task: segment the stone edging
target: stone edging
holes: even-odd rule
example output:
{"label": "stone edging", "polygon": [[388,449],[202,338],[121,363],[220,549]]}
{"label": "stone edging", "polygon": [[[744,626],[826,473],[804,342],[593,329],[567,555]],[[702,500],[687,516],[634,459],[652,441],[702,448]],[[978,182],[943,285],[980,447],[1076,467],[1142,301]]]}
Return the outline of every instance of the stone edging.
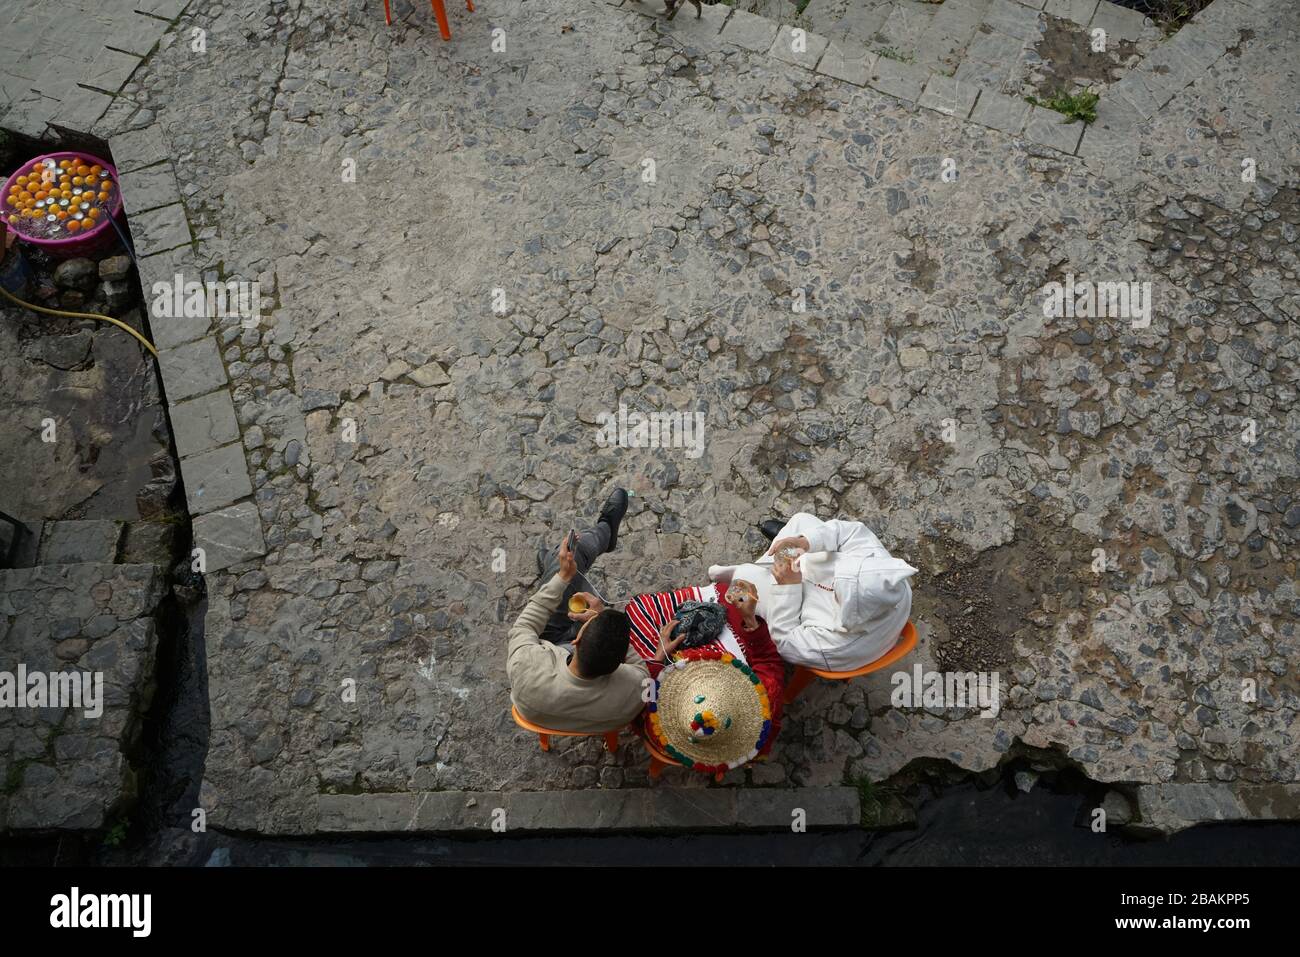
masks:
{"label": "stone edging", "polygon": [[[1058,152],[1086,159],[1136,151],[1134,132],[1137,125],[1148,120],[1178,92],[1195,81],[1236,42],[1238,29],[1256,13],[1266,10],[1270,0],[1216,0],[1109,90],[1099,105],[1098,121],[1091,125],[1061,123],[1057,113],[975,84],[865,51],[851,54],[819,35],[806,31],[806,52],[791,53],[791,27],[720,3],[703,7],[703,16],[697,20],[689,3],[669,23],[654,0],[600,0],[604,3],[663,21],[663,29],[695,41],[721,41],[858,86],[867,87],[891,97],[1025,139]],[[1010,6],[1005,30],[1021,30],[1037,19],[1048,0],[1021,0]],[[1084,16],[1085,26],[1104,15],[1105,4],[1098,4]]]}
{"label": "stone edging", "polygon": [[494,822],[507,833],[526,831],[692,830],[789,829],[801,808],[807,828],[846,828],[860,825],[860,798],[857,790],[850,787],[808,788],[685,788],[657,787],[644,789],[496,792],[454,791],[318,795],[316,833],[373,833],[396,832],[450,833],[492,833]]}

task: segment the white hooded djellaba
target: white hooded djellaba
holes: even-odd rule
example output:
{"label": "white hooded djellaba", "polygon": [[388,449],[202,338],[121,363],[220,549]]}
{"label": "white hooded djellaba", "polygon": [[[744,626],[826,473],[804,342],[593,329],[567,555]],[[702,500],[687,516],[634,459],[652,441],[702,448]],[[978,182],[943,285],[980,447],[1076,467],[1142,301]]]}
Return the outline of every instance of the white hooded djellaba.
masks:
{"label": "white hooded djellaba", "polygon": [[759,595],[757,614],[765,619],[781,657],[792,664],[832,671],[848,671],[863,667],[887,653],[897,641],[910,616],[912,594],[908,580],[918,569],[892,556],[864,523],[840,520],[822,521],[808,513],[797,513],[780,532],[776,539],[804,536],[810,549],[798,559],[803,583],[779,586],[772,575],[773,556],[760,557],[754,564],[710,567],[710,578],[716,581],[746,580],[754,583]]}

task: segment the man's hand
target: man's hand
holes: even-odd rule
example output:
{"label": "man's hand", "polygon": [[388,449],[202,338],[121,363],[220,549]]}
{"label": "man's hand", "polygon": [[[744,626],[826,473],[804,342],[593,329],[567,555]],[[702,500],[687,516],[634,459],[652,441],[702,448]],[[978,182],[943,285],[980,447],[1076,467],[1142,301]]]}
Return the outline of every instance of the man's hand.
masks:
{"label": "man's hand", "polygon": [[802,575],[794,560],[781,557],[777,557],[774,563],[773,574],[776,583],[781,585],[798,584],[802,583]]}
{"label": "man's hand", "polygon": [[669,637],[678,623],[676,620],[670,620],[661,627],[658,637],[658,647],[655,660],[667,663],[685,639],[685,634],[673,639]]}
{"label": "man's hand", "polygon": [[794,536],[775,540],[764,555],[773,555],[779,552],[783,548],[789,546],[801,549],[806,552],[810,550],[810,544],[808,540],[805,536]]}
{"label": "man's hand", "polygon": [[575,558],[569,547],[569,540],[573,532],[571,531],[561,543],[558,554],[559,567],[558,576],[566,583],[571,582],[577,573],[577,568]]}
{"label": "man's hand", "polygon": [[606,608],[601,599],[593,594],[585,592],[577,592],[570,598],[580,598],[585,601],[587,608],[582,612],[568,611],[568,619],[579,622],[585,622],[596,616]]}

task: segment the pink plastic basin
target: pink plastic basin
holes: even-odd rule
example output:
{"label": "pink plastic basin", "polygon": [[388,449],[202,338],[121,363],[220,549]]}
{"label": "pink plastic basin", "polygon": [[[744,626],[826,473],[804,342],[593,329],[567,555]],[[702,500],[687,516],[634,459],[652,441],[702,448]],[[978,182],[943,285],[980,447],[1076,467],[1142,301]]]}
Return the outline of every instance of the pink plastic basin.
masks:
{"label": "pink plastic basin", "polygon": [[115,167],[94,155],[80,151],[64,151],[47,154],[26,160],[6,179],[0,196],[7,196],[14,181],[34,164],[51,158],[57,162],[63,159],[82,159],[89,165],[98,165],[108,172],[115,185],[108,202],[108,213],[93,227],[77,235],[59,239],[37,238],[26,235],[17,224],[7,226],[23,242],[39,247],[55,258],[63,259],[84,256],[100,251],[120,242],[116,232],[110,222],[110,217],[117,218],[122,226],[122,207],[121,186]]}

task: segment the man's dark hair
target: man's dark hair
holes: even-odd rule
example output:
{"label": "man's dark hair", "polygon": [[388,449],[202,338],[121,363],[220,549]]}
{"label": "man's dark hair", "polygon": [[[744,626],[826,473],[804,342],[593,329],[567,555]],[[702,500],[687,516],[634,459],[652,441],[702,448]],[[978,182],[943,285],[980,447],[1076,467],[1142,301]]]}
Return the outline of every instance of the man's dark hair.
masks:
{"label": "man's dark hair", "polygon": [[593,678],[611,674],[624,660],[629,644],[630,620],[624,612],[613,609],[605,609],[589,622],[576,647],[578,667],[584,677]]}

